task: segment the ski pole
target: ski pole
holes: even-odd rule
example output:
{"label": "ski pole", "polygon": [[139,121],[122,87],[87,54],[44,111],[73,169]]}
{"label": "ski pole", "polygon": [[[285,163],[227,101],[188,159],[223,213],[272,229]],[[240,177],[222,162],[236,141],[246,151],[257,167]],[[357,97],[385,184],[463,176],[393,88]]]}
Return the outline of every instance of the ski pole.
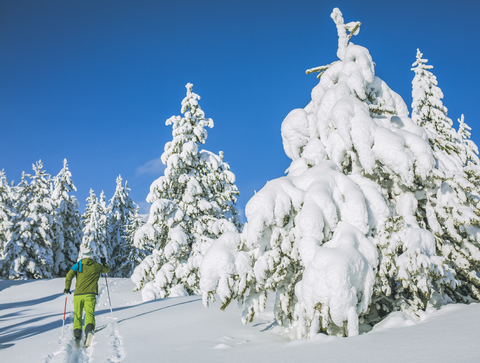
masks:
{"label": "ski pole", "polygon": [[109,301],[109,305],[111,314],[112,321],[113,319],[113,314],[111,304],[110,296],[109,291],[107,278],[107,274],[104,274],[106,283],[108,297]]}
{"label": "ski pole", "polygon": [[66,311],[67,301],[67,297],[66,295],[65,300],[64,313],[63,317],[62,334],[62,342],[64,338],[64,331],[65,319]]}

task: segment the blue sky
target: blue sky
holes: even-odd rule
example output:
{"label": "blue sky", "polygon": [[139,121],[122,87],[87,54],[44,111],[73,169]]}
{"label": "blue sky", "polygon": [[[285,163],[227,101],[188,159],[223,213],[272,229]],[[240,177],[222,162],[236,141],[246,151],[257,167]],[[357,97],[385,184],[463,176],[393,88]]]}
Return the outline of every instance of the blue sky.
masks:
{"label": "blue sky", "polygon": [[480,50],[476,23],[480,14],[480,1],[301,1],[249,1],[202,1],[180,0],[173,1],[121,0],[46,1],[0,0],[0,169],[4,169],[8,179],[19,183],[22,171],[31,172],[31,165],[41,158],[48,173],[56,175],[67,157],[83,213],[90,187],[99,195],[103,189],[108,199],[113,195],[116,177],[120,174],[130,184],[132,197],[145,214],[149,206],[145,201],[151,183],[162,174],[163,168],[157,161],[166,143],[171,140],[171,126],[165,126],[165,120],[180,113],[180,104],[186,93],[185,84],[193,82],[193,90],[201,96],[200,106],[215,123],[203,148],[216,153],[222,150],[234,173],[241,193],[237,206],[242,210],[251,196],[269,180],[282,176],[289,163],[282,146],[280,126],[288,112],[309,103],[311,90],[317,82],[315,75],[306,75],[304,70],[336,60],[337,34],[330,13],[334,7],[340,7],[346,21],[362,21],[361,32],[352,41],[368,48],[377,66],[376,73],[410,105],[413,73],[410,69],[418,47],[434,67],[449,115],[455,122],[462,113],[473,130],[473,140],[480,145],[480,124],[478,116],[480,73],[479,68]]}

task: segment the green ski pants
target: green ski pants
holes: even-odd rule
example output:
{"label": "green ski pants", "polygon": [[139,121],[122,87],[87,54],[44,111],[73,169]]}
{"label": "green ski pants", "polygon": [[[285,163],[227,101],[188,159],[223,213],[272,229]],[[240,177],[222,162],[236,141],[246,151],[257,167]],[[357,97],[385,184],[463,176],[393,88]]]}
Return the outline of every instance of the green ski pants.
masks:
{"label": "green ski pants", "polygon": [[81,338],[82,334],[82,325],[83,310],[85,310],[85,335],[89,332],[95,330],[95,317],[94,317],[96,302],[96,296],[93,294],[87,294],[83,295],[74,295],[74,334],[75,338]]}

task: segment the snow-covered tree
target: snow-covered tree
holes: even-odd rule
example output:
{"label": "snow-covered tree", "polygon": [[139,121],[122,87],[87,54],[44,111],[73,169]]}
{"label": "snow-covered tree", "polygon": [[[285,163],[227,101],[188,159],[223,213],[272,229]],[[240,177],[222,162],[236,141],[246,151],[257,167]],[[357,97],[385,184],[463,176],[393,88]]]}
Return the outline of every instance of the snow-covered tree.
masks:
{"label": "snow-covered tree", "polygon": [[50,278],[55,276],[53,247],[55,242],[54,235],[54,214],[55,208],[52,196],[51,178],[43,169],[42,161],[38,161],[33,167],[35,174],[27,176],[32,180],[29,184],[25,179],[25,174],[22,175],[22,179],[16,190],[16,214],[12,221],[13,226],[10,240],[6,243],[1,275],[10,279],[27,279]]}
{"label": "snow-covered tree", "polygon": [[471,193],[478,196],[480,193],[480,163],[478,146],[470,139],[471,135],[471,127],[466,124],[464,119],[464,115],[461,115],[461,118],[458,120],[459,124],[459,129],[457,134],[459,143],[459,153],[462,163],[464,167],[464,171],[468,180],[475,186],[475,193]]}
{"label": "snow-covered tree", "polygon": [[205,253],[213,241],[226,231],[236,231],[241,227],[235,204],[238,190],[235,184],[235,177],[228,165],[223,160],[223,152],[218,155],[205,150],[199,150],[199,146],[205,143],[207,136],[206,127],[213,127],[213,121],[205,117],[204,113],[198,104],[199,96],[192,92],[192,84],[186,84],[187,95],[182,102],[181,112],[183,116],[173,116],[166,121],[166,125],[172,125],[173,140],[165,145],[162,161],[166,166],[165,174],[152,183],[146,200],[152,204],[147,224],[138,230],[135,237],[137,246],[154,246],[152,255],[148,256],[136,269],[132,277],[138,289],[142,289],[143,300],[199,293],[199,280],[198,269]]}
{"label": "snow-covered tree", "polygon": [[110,209],[106,202],[106,197],[103,189],[98,200],[98,229],[101,236],[101,240],[102,252],[103,256],[109,261],[111,258],[113,247],[111,242],[108,238],[108,224]]}
{"label": "snow-covered tree", "polygon": [[[129,195],[129,189],[126,182],[123,186],[120,174],[116,181],[116,189],[114,195],[110,201],[109,207],[107,239],[111,249],[110,258],[108,262],[111,269],[110,275],[117,277],[129,277],[138,263],[136,253],[132,250],[136,249],[133,243],[133,239],[134,235],[131,230],[127,231],[127,226],[134,225],[139,222],[138,212],[138,208]],[[129,258],[135,258],[130,262]],[[136,227],[141,227],[138,223]]]}
{"label": "snow-covered tree", "polygon": [[480,269],[480,205],[478,177],[478,150],[470,137],[469,127],[464,121],[463,114],[459,122],[459,130],[457,134],[442,102],[443,95],[436,78],[430,71],[433,67],[426,64],[428,60],[422,59],[423,55],[418,49],[416,59],[412,69],[416,73],[412,83],[412,119],[427,130],[435,161],[435,167],[421,191],[417,193],[420,197],[418,215],[423,226],[435,235],[437,253],[444,257],[449,266],[455,271],[456,288],[449,291],[448,296],[454,301],[466,302],[471,298],[480,300],[480,279],[477,273]]}
{"label": "snow-covered tree", "polygon": [[449,155],[455,155],[457,152],[457,134],[453,127],[453,122],[447,115],[447,109],[442,103],[443,93],[439,87],[436,77],[429,71],[434,66],[426,65],[427,59],[422,59],[423,55],[417,48],[416,61],[412,64],[412,70],[416,73],[412,82],[412,120],[427,131],[430,144],[434,150],[441,150]]}
{"label": "snow-covered tree", "polygon": [[127,277],[131,276],[137,266],[148,256],[152,254],[152,247],[149,245],[135,245],[135,234],[144,224],[139,213],[139,208],[138,205],[136,209],[130,217],[128,224],[125,227],[123,233],[123,237],[127,246],[129,246],[127,252],[122,261],[118,266],[118,270],[122,271],[122,275]]}
{"label": "snow-covered tree", "polygon": [[59,173],[54,179],[54,184],[53,199],[55,207],[54,222],[55,220],[55,235],[54,254],[55,262],[54,267],[56,276],[65,276],[69,268],[77,261],[78,249],[82,240],[82,230],[81,219],[78,200],[73,196],[68,193],[77,190],[71,178],[71,173],[69,170],[66,159],[64,158],[63,167]]}
{"label": "snow-covered tree", "polygon": [[106,245],[106,233],[105,229],[106,217],[104,213],[105,198],[103,198],[103,207],[93,191],[94,190],[90,189],[90,194],[87,200],[87,204],[85,212],[82,216],[83,226],[83,236],[81,246],[85,249],[91,249],[93,256],[98,259],[99,257],[103,256],[107,258],[108,255]]}
{"label": "snow-covered tree", "polygon": [[375,74],[374,63],[367,49],[350,42],[351,37],[359,32],[360,22],[344,23],[342,13],[337,8],[330,14],[337,27],[338,39],[337,62],[311,69],[307,73],[319,72],[320,81],[311,92],[311,101],[305,108],[292,110],[281,124],[284,150],[292,160],[287,176],[270,181],[248,202],[245,213],[248,221],[241,234],[227,233],[215,242],[204,257],[201,267],[201,287],[206,305],[217,294],[225,307],[234,298],[244,304],[243,322],[247,322],[264,309],[268,293],[276,293],[274,312],[277,322],[289,328],[295,337],[308,337],[323,331],[333,335],[358,335],[360,323],[375,323],[391,311],[400,310],[413,314],[423,308],[434,294],[445,297],[448,290],[456,286],[450,267],[436,254],[435,237],[417,221],[418,192],[432,172],[435,162],[426,131],[408,117],[408,109],[402,98]]}
{"label": "snow-covered tree", "polygon": [[12,220],[16,213],[14,207],[14,197],[12,189],[9,184],[6,177],[4,170],[1,170],[0,173],[0,273],[2,270],[2,262],[5,258],[4,253],[7,241],[11,240],[11,229],[13,225]]}

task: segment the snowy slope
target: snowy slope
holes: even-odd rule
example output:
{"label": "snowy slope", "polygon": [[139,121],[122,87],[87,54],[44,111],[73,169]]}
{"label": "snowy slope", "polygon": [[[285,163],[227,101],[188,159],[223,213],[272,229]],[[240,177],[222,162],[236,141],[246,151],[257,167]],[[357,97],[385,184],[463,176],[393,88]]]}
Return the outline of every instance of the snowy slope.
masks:
{"label": "snowy slope", "polygon": [[109,285],[113,308],[113,323],[110,316],[105,280],[101,279],[97,310],[97,331],[91,348],[78,350],[71,345],[73,300],[70,295],[67,301],[67,318],[65,326],[65,340],[61,343],[63,309],[65,301],[63,290],[64,279],[27,281],[0,281],[0,362],[159,362],[301,362],[353,362],[479,362],[480,304],[446,306],[428,315],[419,323],[401,313],[394,313],[371,332],[350,338],[330,337],[320,334],[310,340],[290,341],[279,327],[273,323],[273,314],[267,312],[246,327],[240,320],[240,309],[232,305],[222,312],[217,303],[207,309],[203,307],[200,296],[194,296],[141,302],[140,293],[132,293],[133,283],[127,279],[110,279]]}

